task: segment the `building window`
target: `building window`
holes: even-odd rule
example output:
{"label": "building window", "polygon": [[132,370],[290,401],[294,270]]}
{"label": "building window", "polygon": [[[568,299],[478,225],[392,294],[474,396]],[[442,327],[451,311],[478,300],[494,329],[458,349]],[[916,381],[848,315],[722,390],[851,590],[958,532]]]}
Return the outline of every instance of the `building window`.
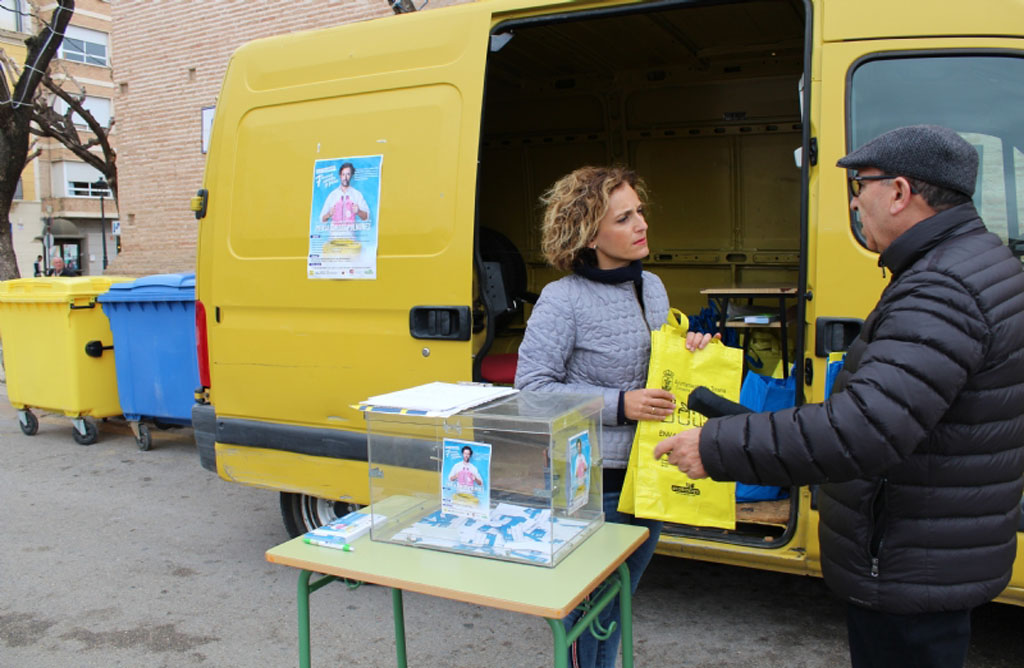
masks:
{"label": "building window", "polygon": [[60,57],[67,60],[84,63],[90,65],[107,66],[108,34],[73,26],[68,26],[65,31],[65,35],[60,48]]}
{"label": "building window", "polygon": [[[83,108],[91,113],[94,118],[105,128],[109,127],[111,115],[111,100],[107,98],[97,97],[87,95],[81,102]],[[68,104],[60,98],[55,98],[53,106],[54,110],[63,115],[68,111]],[[86,127],[87,125],[82,117],[76,113],[72,115],[73,123],[77,126],[82,127]]]}
{"label": "building window", "polygon": [[0,29],[17,32],[26,32],[30,25],[30,17],[29,13],[30,8],[24,0],[0,0]]}
{"label": "building window", "polygon": [[56,195],[66,197],[94,198],[102,196],[110,198],[111,194],[109,187],[101,187],[96,184],[104,180],[102,174],[95,168],[84,163],[72,162],[59,162],[53,164],[53,180],[54,184],[60,183],[64,184],[64,192]]}
{"label": "building window", "polygon": [[109,187],[97,187],[97,182],[68,181],[69,196],[76,197],[100,197],[101,195],[105,197],[110,197],[111,193]]}

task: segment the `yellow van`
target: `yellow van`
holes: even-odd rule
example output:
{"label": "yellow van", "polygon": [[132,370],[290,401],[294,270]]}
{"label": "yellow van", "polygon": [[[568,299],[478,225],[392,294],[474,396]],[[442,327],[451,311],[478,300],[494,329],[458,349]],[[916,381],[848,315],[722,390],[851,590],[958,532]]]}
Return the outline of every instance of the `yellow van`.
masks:
{"label": "yellow van", "polygon": [[[990,229],[1024,252],[1024,122],[1024,3],[970,5],[948,0],[840,0],[662,1],[483,0],[462,5],[260,40],[240,48],[231,59],[217,109],[203,188],[193,204],[200,220],[196,306],[203,383],[193,417],[202,464],[226,480],[278,491],[288,531],[298,533],[368,500],[365,425],[352,405],[369,396],[436,380],[507,379],[535,294],[557,275],[539,257],[539,194],[559,176],[586,163],[628,163],[646,179],[652,194],[649,268],[663,279],[673,305],[694,316],[710,305],[767,293],[781,317],[765,328],[745,330],[752,341],[786,341],[777,352],[793,364],[800,402],[823,400],[828,354],[846,349],[886,282],[851,219],[844,172],[834,166],[839,157],[889,128],[918,122],[952,126],[978,148],[982,161],[976,203]],[[820,573],[815,489],[801,487],[786,500],[743,505],[736,531],[671,525],[662,536],[661,553],[814,576]],[[1024,558],[1001,600],[1024,604]]]}

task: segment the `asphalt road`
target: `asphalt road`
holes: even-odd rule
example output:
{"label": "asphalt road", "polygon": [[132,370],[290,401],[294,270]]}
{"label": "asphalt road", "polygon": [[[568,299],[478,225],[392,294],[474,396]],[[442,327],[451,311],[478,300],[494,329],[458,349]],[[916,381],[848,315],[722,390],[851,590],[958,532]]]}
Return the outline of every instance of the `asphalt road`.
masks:
{"label": "asphalt road", "polygon": [[[24,437],[0,383],[0,660],[0,667],[222,667],[291,666],[297,663],[295,592],[297,571],[265,562],[265,550],[287,539],[278,511],[277,493],[226,483],[200,467],[189,429],[154,431],[153,450],[139,452],[125,422],[113,420],[100,424],[100,442],[86,448],[73,442],[68,418],[44,415],[37,436]],[[635,599],[637,666],[793,667],[820,668],[847,665],[843,609],[819,580],[656,556]],[[405,596],[409,660],[412,666],[532,667],[550,665],[551,637],[545,621],[409,593]],[[334,584],[312,597],[314,665],[394,666],[390,595],[384,587],[364,586],[352,591]],[[1024,655],[1024,609],[991,604],[976,611],[974,641],[968,665],[977,668],[1018,668]]]}

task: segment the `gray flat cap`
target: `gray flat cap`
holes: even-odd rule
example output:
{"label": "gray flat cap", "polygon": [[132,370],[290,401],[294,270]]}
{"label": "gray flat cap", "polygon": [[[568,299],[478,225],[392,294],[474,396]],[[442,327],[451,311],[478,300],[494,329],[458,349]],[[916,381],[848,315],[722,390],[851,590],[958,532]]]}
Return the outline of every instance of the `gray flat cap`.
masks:
{"label": "gray flat cap", "polygon": [[937,186],[944,187],[970,196],[974,194],[979,161],[979,157],[975,148],[951,129],[934,125],[915,125],[895,129],[881,135],[839,160],[837,166],[850,169],[877,168],[888,174],[915,178]]}

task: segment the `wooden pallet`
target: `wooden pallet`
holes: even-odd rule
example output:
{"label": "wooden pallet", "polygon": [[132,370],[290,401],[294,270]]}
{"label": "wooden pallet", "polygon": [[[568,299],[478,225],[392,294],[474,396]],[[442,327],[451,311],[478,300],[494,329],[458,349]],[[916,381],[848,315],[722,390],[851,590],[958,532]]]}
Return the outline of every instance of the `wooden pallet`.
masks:
{"label": "wooden pallet", "polygon": [[763,524],[786,527],[790,516],[790,498],[778,500],[736,503],[736,522]]}

